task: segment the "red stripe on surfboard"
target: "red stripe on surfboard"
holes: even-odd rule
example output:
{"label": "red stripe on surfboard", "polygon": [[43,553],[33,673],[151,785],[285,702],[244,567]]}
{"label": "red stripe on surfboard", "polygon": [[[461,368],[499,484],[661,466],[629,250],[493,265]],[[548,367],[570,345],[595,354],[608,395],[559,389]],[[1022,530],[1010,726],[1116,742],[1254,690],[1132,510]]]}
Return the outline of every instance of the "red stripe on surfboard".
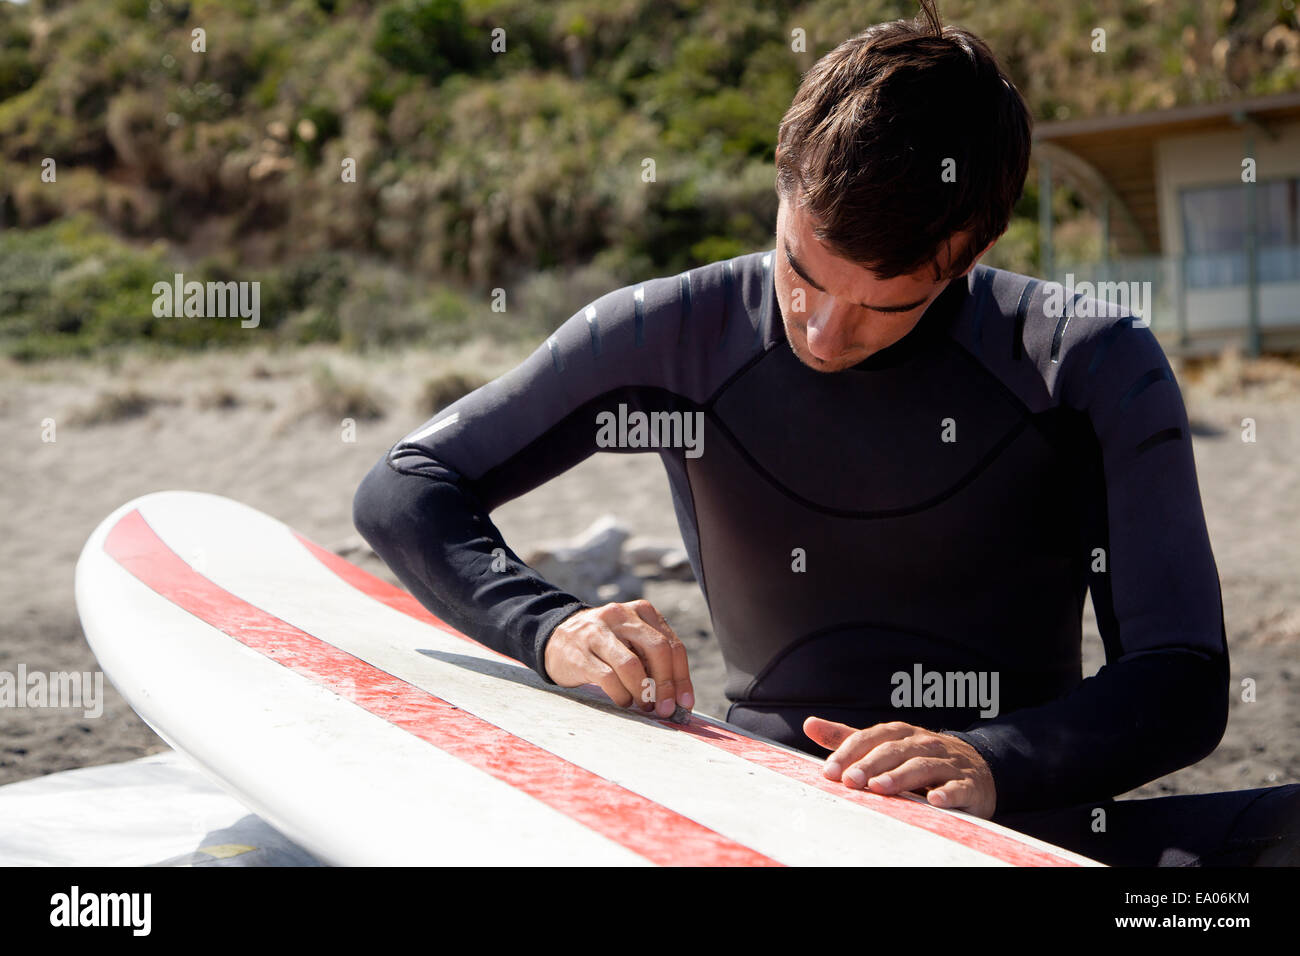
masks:
{"label": "red stripe on surfboard", "polygon": [[[1020,866],[1079,866],[1077,862],[988,829],[962,816],[901,797],[892,797],[852,789],[824,777],[818,765],[765,743],[701,721],[693,721],[687,725],[664,724],[666,728],[688,733],[723,750],[840,798],[868,805],[874,810],[1010,864]],[[347,583],[368,596],[415,619],[421,620],[480,647],[484,646],[436,617],[407,592],[373,575],[294,531],[295,536],[314,556]],[[499,656],[518,664],[514,660],[494,651]]]}
{"label": "red stripe on surfboard", "polygon": [[287,623],[230,593],[191,568],[161,540],[137,509],[119,519],[106,537],[103,550],[136,578],[167,600],[274,661],[309,678],[382,719],[526,793],[633,852],[662,865],[781,865],[773,860],[643,796],[618,785],[522,739]]}
{"label": "red stripe on surfboard", "polygon": [[317,544],[296,531],[290,529],[297,539],[323,564],[353,587],[410,617],[432,625],[455,637],[469,642],[512,664],[520,664],[517,660],[501,653],[477,641],[443,621],[432,613],[408,592],[374,576],[340,556]]}

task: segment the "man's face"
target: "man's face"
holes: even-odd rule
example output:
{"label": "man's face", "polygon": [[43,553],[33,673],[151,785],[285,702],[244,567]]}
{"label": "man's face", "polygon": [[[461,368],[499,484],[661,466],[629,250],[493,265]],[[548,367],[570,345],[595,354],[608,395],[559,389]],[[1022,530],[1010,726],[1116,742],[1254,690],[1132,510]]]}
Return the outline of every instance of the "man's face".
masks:
{"label": "man's face", "polygon": [[[928,306],[947,286],[948,280],[935,280],[933,266],[891,279],[879,279],[867,269],[829,253],[813,235],[813,222],[803,209],[781,197],[777,221],[774,282],[787,338],[797,358],[811,369],[827,372],[839,371],[856,364],[902,338],[916,325]],[[950,245],[956,253],[969,241],[969,233],[957,233]],[[950,261],[947,249],[941,249],[939,263],[942,268]]]}

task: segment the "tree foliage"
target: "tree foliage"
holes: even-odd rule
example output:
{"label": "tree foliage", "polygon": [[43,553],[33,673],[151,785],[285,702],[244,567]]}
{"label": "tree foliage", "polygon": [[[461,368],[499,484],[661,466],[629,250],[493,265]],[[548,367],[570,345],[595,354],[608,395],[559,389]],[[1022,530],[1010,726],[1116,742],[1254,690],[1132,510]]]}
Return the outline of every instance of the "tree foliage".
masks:
{"label": "tree foliage", "polygon": [[[73,216],[101,242],[163,240],[183,262],[219,255],[239,269],[291,270],[298,260],[372,261],[422,282],[457,282],[478,293],[523,282],[535,273],[590,264],[613,282],[663,274],[770,244],[775,207],[772,166],[776,128],[803,73],[831,46],[875,22],[916,12],[909,0],[557,0],[264,0],[35,0],[23,5],[0,3],[0,225],[32,229]],[[981,34],[1003,60],[1040,120],[1152,109],[1296,89],[1300,75],[1300,33],[1286,4],[1181,0],[1087,0],[1063,6],[1038,0],[942,3],[945,19]],[[303,304],[302,333],[346,338],[348,325],[329,302]],[[1000,264],[1030,270],[1037,249],[1032,230],[1023,223],[1010,230]],[[58,183],[41,182],[41,162],[50,157],[58,163]],[[69,325],[67,316],[29,327],[32,335]],[[1107,53],[1092,51],[1097,29],[1106,32]],[[195,28],[205,32],[206,52],[193,50]]]}

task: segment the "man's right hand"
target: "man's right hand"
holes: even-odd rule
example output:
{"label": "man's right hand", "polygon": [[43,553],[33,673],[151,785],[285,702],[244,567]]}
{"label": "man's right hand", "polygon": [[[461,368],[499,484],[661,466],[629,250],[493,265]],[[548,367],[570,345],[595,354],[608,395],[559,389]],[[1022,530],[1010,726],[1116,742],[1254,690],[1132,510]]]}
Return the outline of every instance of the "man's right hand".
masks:
{"label": "man's right hand", "polygon": [[687,650],[661,614],[647,601],[643,599],[582,610],[564,620],[553,631],[544,650],[544,666],[549,677],[559,686],[572,687],[590,683],[598,685],[615,704],[624,707],[635,704],[664,718],[671,716],[677,704],[690,711],[694,704],[693,687],[689,678]]}

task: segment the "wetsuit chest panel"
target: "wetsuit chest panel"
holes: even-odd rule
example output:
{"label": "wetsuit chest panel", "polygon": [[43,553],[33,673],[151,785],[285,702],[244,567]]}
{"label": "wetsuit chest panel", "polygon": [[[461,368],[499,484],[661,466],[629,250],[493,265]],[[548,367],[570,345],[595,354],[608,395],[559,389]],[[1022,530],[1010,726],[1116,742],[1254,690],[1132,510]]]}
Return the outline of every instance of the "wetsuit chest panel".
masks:
{"label": "wetsuit chest panel", "polygon": [[[970,364],[939,354],[888,376],[820,376],[791,390],[765,389],[761,362],[721,399],[706,426],[705,456],[687,463],[699,523],[700,553],[717,636],[732,667],[726,693],[735,700],[838,700],[852,706],[888,709],[892,674],[903,664],[920,663],[928,670],[998,669],[1004,702],[1047,699],[1078,681],[1078,554],[1072,514],[1062,508],[1063,462],[1037,428],[996,388],[970,378]],[[791,404],[821,409],[817,429],[763,429],[761,422],[784,420]],[[957,419],[957,442],[940,442],[938,421],[946,415]],[[945,384],[959,380],[965,400],[957,409],[944,400]],[[804,475],[830,474],[839,484],[819,486]],[[873,417],[861,411],[878,402],[894,412]],[[856,394],[825,394],[847,381]]]}
{"label": "wetsuit chest panel", "polygon": [[880,513],[915,509],[948,493],[970,478],[1024,420],[1023,413],[989,378],[950,348],[934,350],[901,367],[825,374],[804,367],[787,347],[776,347],[728,388],[714,405],[718,421],[753,460],[754,467],[792,498],[824,510],[854,513]]}

